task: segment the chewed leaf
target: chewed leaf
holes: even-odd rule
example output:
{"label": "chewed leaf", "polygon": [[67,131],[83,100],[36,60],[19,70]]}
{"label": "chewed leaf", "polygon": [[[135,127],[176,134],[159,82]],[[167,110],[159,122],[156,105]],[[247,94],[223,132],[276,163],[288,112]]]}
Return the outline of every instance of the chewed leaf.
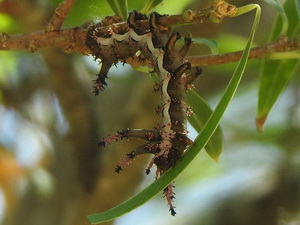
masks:
{"label": "chewed leaf", "polygon": [[124,21],[126,20],[128,13],[128,9],[127,0],[106,0],[109,5],[116,15],[120,16]]}
{"label": "chewed leaf", "polygon": [[[213,112],[209,105],[205,102],[203,98],[202,98],[194,91],[189,91],[187,94],[187,101],[192,108],[193,113],[188,119],[191,124],[198,133],[203,129],[203,127]],[[209,141],[204,148],[211,158],[217,161],[223,149],[223,133],[220,127],[218,127],[213,135],[210,139]]]}

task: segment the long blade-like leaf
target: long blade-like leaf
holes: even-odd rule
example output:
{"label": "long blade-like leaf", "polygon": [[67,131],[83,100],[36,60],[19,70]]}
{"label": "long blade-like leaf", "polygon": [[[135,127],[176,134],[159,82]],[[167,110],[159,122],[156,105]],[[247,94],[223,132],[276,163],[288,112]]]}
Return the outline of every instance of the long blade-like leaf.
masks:
{"label": "long blade-like leaf", "polygon": [[[199,134],[203,128],[203,127],[213,112],[209,105],[194,91],[190,90],[187,94],[187,101],[188,103],[192,108],[193,113],[188,119],[190,123]],[[208,143],[204,147],[209,156],[216,161],[218,161],[219,156],[221,153],[223,149],[223,135],[222,131],[220,127],[218,127],[213,135],[210,139]]]}
{"label": "long blade-like leaf", "polygon": [[299,0],[295,0],[296,7],[298,18],[299,21],[300,19],[300,1]]}
{"label": "long blade-like leaf", "polygon": [[128,15],[128,7],[127,0],[106,0],[108,4],[109,4],[111,8],[114,12],[115,14],[119,16],[125,21]]}
{"label": "long blade-like leaf", "polygon": [[[259,130],[262,130],[267,117],[274,105],[278,98],[284,90],[288,84],[292,77],[296,68],[300,61],[299,59],[283,59],[279,60],[265,60],[264,62],[262,71],[260,75],[260,82],[258,98],[258,102],[256,123]],[[285,3],[284,8],[289,25],[286,35],[289,37],[293,37],[299,34],[300,30],[300,20],[297,14],[297,10],[294,0],[287,0]],[[273,40],[281,34],[280,30],[282,26],[282,20],[278,18],[272,34],[270,39]]]}
{"label": "long blade-like leaf", "polygon": [[281,24],[280,28],[282,29],[278,31],[280,35],[285,35],[287,31],[288,27],[288,19],[286,13],[281,4],[278,0],[263,0],[266,2],[271,5],[276,9],[280,16]]}
{"label": "long blade-like leaf", "polygon": [[260,6],[253,4],[250,5],[256,8],[256,14],[251,32],[245,49],[241,59],[237,66],[237,67],[219,103],[207,122],[200,133],[195,140],[194,144],[186,151],[182,160],[177,163],[174,167],[166,172],[158,179],[138,194],[128,200],[113,208],[105,212],[97,214],[90,215],[87,217],[88,221],[94,224],[112,220],[140,206],[149,200],[157,194],[177,177],[188,165],[196,156],[199,152],[207,143],[214,132],[217,128],[220,121],[227,107],[236,91],[239,84],[247,63],[251,44],[252,43],[256,28],[260,18]]}
{"label": "long blade-like leaf", "polygon": [[152,9],[162,2],[164,0],[148,0],[141,11],[140,12],[144,14],[148,14],[151,10]]}

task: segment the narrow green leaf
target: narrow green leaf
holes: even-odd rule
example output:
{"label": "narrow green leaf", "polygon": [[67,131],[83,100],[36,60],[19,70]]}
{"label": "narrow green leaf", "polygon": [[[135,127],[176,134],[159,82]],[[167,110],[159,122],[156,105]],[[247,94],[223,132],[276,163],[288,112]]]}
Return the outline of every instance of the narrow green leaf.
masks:
{"label": "narrow green leaf", "polygon": [[295,0],[295,3],[298,16],[298,20],[300,20],[300,1],[299,0]]}
{"label": "narrow green leaf", "polygon": [[278,31],[280,35],[285,35],[287,31],[288,27],[288,19],[285,11],[281,4],[278,0],[263,0],[274,7],[278,12],[280,16],[281,21],[279,27],[279,24],[277,25],[278,27],[277,26],[278,30],[280,26],[281,30],[279,31]]}
{"label": "narrow green leaf", "polygon": [[[209,105],[207,104],[203,98],[194,91],[189,91],[187,94],[187,101],[188,103],[192,108],[193,113],[188,119],[191,124],[198,133],[200,133],[204,126],[207,121],[213,112]],[[223,135],[222,131],[220,127],[218,127],[213,135],[205,146],[204,148],[211,158],[217,161],[223,149]]]}
{"label": "narrow green leaf", "polygon": [[299,59],[289,59],[287,60],[282,60],[280,61],[276,60],[270,61],[272,60],[265,60],[260,80],[260,84],[258,98],[258,102],[257,117],[256,122],[258,130],[262,130],[267,117],[274,105],[278,98],[284,90],[288,84],[292,77],[296,68],[299,63]]}
{"label": "narrow green leaf", "polygon": [[[285,89],[291,79],[293,75],[295,70],[299,64],[299,59],[284,59],[287,55],[282,55],[285,57],[280,60],[264,60],[264,62],[260,76],[260,80],[259,89],[256,122],[258,130],[262,130],[266,120],[275,103],[280,95]],[[287,0],[284,5],[284,10],[285,10],[289,25],[288,29],[286,33],[288,37],[293,37],[300,33],[300,21],[297,12],[295,2],[294,0]],[[279,28],[277,28],[281,26],[282,20],[278,19],[271,36],[271,40],[278,38],[279,32]]]}
{"label": "narrow green leaf", "polygon": [[128,7],[127,0],[106,0],[106,1],[110,6],[116,15],[120,16],[124,21],[127,19],[128,13]]}
{"label": "narrow green leaf", "polygon": [[193,38],[193,42],[196,43],[204,44],[205,45],[209,47],[211,51],[212,54],[216,54],[219,53],[218,44],[218,42],[216,40],[207,38]]}
{"label": "narrow green leaf", "polygon": [[148,0],[141,11],[139,11],[143,14],[148,14],[151,10],[152,9],[162,2],[164,0]]}
{"label": "narrow green leaf", "polygon": [[288,26],[287,36],[290,37],[294,37],[299,35],[300,27],[300,19],[298,15],[298,11],[297,10],[298,8],[295,3],[296,2],[299,0],[287,0],[284,4],[284,8],[286,12],[286,14],[288,18],[289,28]]}
{"label": "narrow green leaf", "polygon": [[167,171],[158,179],[138,194],[117,206],[105,212],[97,214],[90,215],[87,217],[88,221],[94,224],[100,223],[112,220],[127,213],[148,201],[162,190],[178,176],[198,154],[201,149],[205,146],[217,128],[220,121],[227,107],[236,91],[239,84],[247,63],[251,45],[253,41],[254,34],[260,18],[260,9],[259,5],[251,4],[253,8],[256,8],[256,13],[250,36],[243,54],[231,79],[219,103],[200,133],[195,140],[194,144],[189,147],[181,161],[180,161],[171,169]]}

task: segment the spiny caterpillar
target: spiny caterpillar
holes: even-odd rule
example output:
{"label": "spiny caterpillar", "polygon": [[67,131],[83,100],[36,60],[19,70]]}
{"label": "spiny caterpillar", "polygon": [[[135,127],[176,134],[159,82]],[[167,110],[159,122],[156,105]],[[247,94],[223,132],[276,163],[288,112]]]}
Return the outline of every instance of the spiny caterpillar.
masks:
{"label": "spiny caterpillar", "polygon": [[[153,130],[137,129],[130,129],[121,131],[114,135],[106,138],[97,144],[103,146],[115,140],[134,137],[144,139],[147,143],[134,149],[123,158],[116,167],[116,172],[120,172],[132,159],[141,154],[149,153],[154,155],[146,170],[146,174],[149,174],[151,167],[155,164],[157,168],[156,173],[156,179],[170,168],[174,166],[177,161],[181,159],[188,146],[194,142],[187,137],[186,123],[187,125],[187,114],[191,112],[186,103],[186,92],[190,85],[201,73],[201,69],[197,67],[192,68],[190,63],[184,58],[187,53],[192,42],[190,38],[185,38],[183,46],[179,50],[175,48],[175,44],[181,37],[179,33],[172,33],[170,28],[159,25],[157,20],[162,16],[156,13],[151,14],[149,19],[149,27],[146,29],[136,26],[136,21],[148,19],[147,17],[135,11],[130,13],[127,21],[128,25],[126,30],[122,32],[118,29],[118,25],[110,26],[109,30],[105,32],[95,25],[90,26],[87,35],[86,44],[90,49],[95,58],[101,60],[102,66],[95,83],[93,91],[97,96],[100,90],[103,90],[106,84],[107,73],[111,66],[119,61],[124,61],[129,58],[142,61],[146,59],[152,62],[154,71],[159,75],[159,81],[155,86],[155,90],[160,91],[161,104],[156,109],[157,113],[161,114],[162,120]],[[164,190],[164,194],[170,208],[171,216],[176,214],[172,202],[174,198],[173,187],[170,183]]]}

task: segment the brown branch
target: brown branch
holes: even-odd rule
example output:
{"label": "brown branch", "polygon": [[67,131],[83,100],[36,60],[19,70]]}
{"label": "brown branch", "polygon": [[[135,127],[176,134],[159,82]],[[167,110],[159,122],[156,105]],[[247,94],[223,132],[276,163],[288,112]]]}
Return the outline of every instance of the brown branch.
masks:
{"label": "brown branch", "polygon": [[46,27],[46,32],[54,31],[56,30],[60,30],[61,27],[67,15],[75,2],[75,0],[66,0],[59,4],[59,5],[55,10],[55,11],[52,17]]}
{"label": "brown branch", "polygon": [[[85,47],[86,29],[78,28],[74,28],[65,30],[49,32],[47,34],[43,32],[18,36],[10,36],[4,32],[0,38],[0,50],[23,50],[33,52],[42,47],[55,47],[63,49],[67,52],[79,52],[86,55],[90,53],[89,49]],[[282,37],[281,39],[269,44],[251,49],[249,59],[267,58],[271,53],[286,52],[300,50],[300,38],[292,38]],[[186,57],[193,66],[204,66],[228,63],[238,61],[242,55],[242,51],[215,55],[193,56]],[[126,62],[136,67],[142,66],[141,62],[128,59]]]}
{"label": "brown branch", "polygon": [[[68,52],[79,52],[83,54],[89,54],[90,50],[85,45],[85,41],[87,33],[87,29],[77,27],[63,30],[58,30],[68,12],[75,0],[65,0],[56,10],[46,29],[48,32],[43,31],[27,34],[10,36],[6,33],[2,33],[0,36],[0,50],[20,50],[32,52],[44,47],[53,47],[60,48]],[[159,24],[166,26],[184,25],[188,24],[209,22],[211,20],[219,22],[225,17],[232,17],[236,12],[236,8],[222,0],[216,1],[213,6],[207,9],[195,11],[188,10],[182,14],[178,15],[164,16],[159,19]],[[270,53],[292,51],[300,49],[300,42],[299,38],[289,39],[285,37],[274,42],[261,47],[253,48],[250,53],[250,58],[266,58]],[[204,66],[227,63],[238,61],[242,55],[242,51],[216,55],[194,56],[187,57],[193,66]],[[128,30],[128,26],[126,22],[119,23],[115,23],[109,26],[103,26],[102,23],[96,24],[103,33],[109,32],[112,29],[119,31],[124,31]],[[148,27],[148,20],[137,21],[138,26],[146,28]],[[133,61],[129,59],[125,61],[135,67],[142,66],[140,62]]]}
{"label": "brown branch", "polygon": [[[251,49],[249,57],[251,59],[268,58],[272,53],[287,52],[293,51],[300,50],[300,37],[296,38],[291,38],[283,37],[272,43],[262,46]],[[229,63],[238,61],[241,58],[243,51],[239,51],[230,53],[211,55],[189,56],[185,58],[194,66],[205,66],[221,64]],[[135,67],[139,67],[145,65],[151,66],[151,61],[146,61],[142,62],[128,58],[125,62]]]}
{"label": "brown branch", "polygon": [[[65,16],[72,5],[74,0],[65,0],[57,9],[54,15],[47,26],[46,31],[42,31],[23,35],[10,36],[4,32],[0,37],[0,50],[20,50],[33,52],[42,47],[56,47],[61,48],[68,52],[79,52],[87,55],[90,51],[84,47],[87,30],[79,28],[73,28],[66,30],[59,30]],[[198,23],[211,22],[209,21],[220,22],[225,17],[232,17],[236,12],[236,8],[222,0],[218,0],[217,3],[210,8],[196,11],[189,10],[184,13],[179,15],[166,16],[159,18],[159,23],[163,26],[169,26],[184,25]],[[120,31],[124,31],[128,30],[128,25],[126,22],[122,22],[108,26],[102,27],[100,22],[99,29],[105,33],[112,29]],[[137,26],[148,28],[148,20],[137,21]]]}
{"label": "brown branch", "polygon": [[[254,48],[251,49],[249,57],[251,59],[268,58],[269,55],[273,53],[294,51],[299,50],[300,50],[300,38],[293,38],[281,37],[281,38],[274,42],[266,45]],[[241,58],[243,51],[236,51],[238,52],[233,52],[229,53],[212,55],[194,56],[186,57],[193,66],[206,66],[220,64],[235,62],[239,60]]]}
{"label": "brown branch", "polygon": [[85,46],[85,42],[87,31],[86,29],[78,28],[72,28],[68,29],[56,31],[52,31],[47,33],[43,31],[27,34],[10,36],[6,33],[2,33],[0,37],[0,50],[18,50],[25,51],[34,52],[40,48],[47,47],[53,47],[60,48],[68,52],[79,52],[83,54],[88,54],[89,50]]}

